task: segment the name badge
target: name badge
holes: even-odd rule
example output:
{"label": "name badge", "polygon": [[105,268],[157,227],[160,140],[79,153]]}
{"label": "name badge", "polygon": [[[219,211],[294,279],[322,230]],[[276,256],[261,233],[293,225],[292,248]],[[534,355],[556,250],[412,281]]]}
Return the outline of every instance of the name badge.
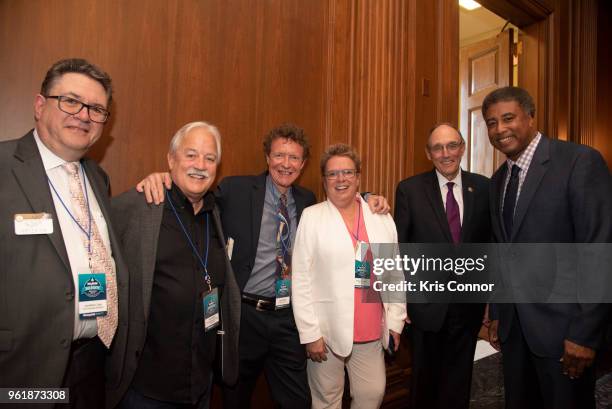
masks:
{"label": "name badge", "polygon": [[291,281],[288,277],[287,279],[280,279],[276,280],[275,291],[275,309],[279,309],[288,308],[290,305]]}
{"label": "name badge", "polygon": [[15,235],[30,235],[53,234],[53,222],[52,215],[48,213],[26,213],[22,214],[15,214],[14,217]]}
{"label": "name badge", "polygon": [[361,241],[357,242],[355,257],[355,288],[370,288],[370,277],[371,269],[370,262],[366,260],[367,250],[367,244]]}
{"label": "name badge", "polygon": [[203,299],[204,323],[204,328],[206,332],[218,326],[220,322],[219,307],[219,303],[218,288],[213,288],[210,292],[205,295]]}
{"label": "name badge", "polygon": [[108,310],[106,284],[106,275],[103,273],[87,273],[78,273],[78,289],[79,311],[79,319],[86,319],[106,315]]}

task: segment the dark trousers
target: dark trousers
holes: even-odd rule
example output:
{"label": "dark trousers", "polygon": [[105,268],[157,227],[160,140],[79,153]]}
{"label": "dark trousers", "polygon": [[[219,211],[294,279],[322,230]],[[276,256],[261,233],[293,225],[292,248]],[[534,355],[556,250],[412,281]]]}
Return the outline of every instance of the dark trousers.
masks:
{"label": "dark trousers", "polygon": [[443,326],[439,331],[423,331],[412,325],[411,330],[412,350],[411,405],[411,409],[465,409],[469,408],[473,361],[481,317],[474,317],[479,319],[466,319],[464,308],[459,305],[450,304]]}
{"label": "dark trousers", "polygon": [[239,349],[240,356],[238,384],[233,387],[224,389],[224,407],[230,409],[246,409],[251,407],[251,399],[254,387],[260,374],[264,371],[272,398],[277,407],[295,409],[309,409],[311,405],[311,397],[307,379],[305,348],[300,343],[291,308],[274,311],[259,311],[254,306],[243,303],[241,311],[241,325]]}
{"label": "dark trousers", "polygon": [[117,409],[209,409],[211,386],[206,394],[201,398],[199,403],[195,405],[169,402],[162,401],[145,396],[133,388],[129,389],[122,400]]}
{"label": "dark trousers", "polygon": [[593,367],[586,369],[581,378],[573,380],[562,373],[562,363],[558,360],[562,357],[549,358],[536,356],[532,354],[525,339],[517,314],[514,314],[508,338],[501,345],[503,357],[503,366],[506,404],[506,409],[595,409],[594,389],[595,385],[595,371]]}
{"label": "dark trousers", "polygon": [[63,384],[63,387],[69,388],[69,404],[58,404],[57,407],[64,409],[104,409],[105,405],[105,375],[104,370],[106,349],[97,336],[89,340],[78,340],[72,343],[68,366]]}

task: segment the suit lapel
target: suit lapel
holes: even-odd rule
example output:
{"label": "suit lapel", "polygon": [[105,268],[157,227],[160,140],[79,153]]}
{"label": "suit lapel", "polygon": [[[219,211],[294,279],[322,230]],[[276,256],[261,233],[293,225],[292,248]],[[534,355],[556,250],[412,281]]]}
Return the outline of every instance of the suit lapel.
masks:
{"label": "suit lapel", "polygon": [[[303,211],[305,207],[305,200],[302,194],[297,188],[293,187],[292,186],[292,191],[293,197],[295,201],[296,207],[296,223],[299,224],[300,218]],[[297,229],[297,226],[293,226],[292,229]]]}
{"label": "suit lapel", "polygon": [[143,304],[145,319],[147,323],[150,310],[150,303],[154,278],[155,264],[160,229],[165,203],[165,202],[158,206],[145,204],[143,209],[140,213],[139,237],[135,238],[135,242],[141,243],[142,283]]}
{"label": "suit lapel", "polygon": [[501,205],[501,199],[503,196],[503,189],[504,181],[506,176],[507,168],[506,162],[504,162],[492,177],[491,184],[490,196],[492,199],[490,202],[490,208],[492,223],[492,227],[494,231],[494,237],[498,238],[502,241],[508,241],[501,217],[500,211]]}
{"label": "suit lapel", "polygon": [[452,238],[445,211],[442,200],[440,188],[435,171],[433,169],[428,175],[425,185],[425,192],[440,225],[441,230],[445,236],[448,242],[452,242]]}
{"label": "suit lapel", "polygon": [[468,173],[461,171],[462,178],[463,218],[461,232],[461,242],[470,241],[470,230],[472,214],[473,214],[475,188],[473,185],[471,177]]}
{"label": "suit lapel", "polygon": [[266,182],[267,172],[266,172],[256,178],[256,180],[252,187],[251,202],[252,215],[251,238],[251,265],[254,265],[255,258],[258,244],[262,218],[266,191]]}
{"label": "suit lapel", "polygon": [[59,224],[57,213],[54,205],[41,157],[39,152],[32,131],[23,138],[18,143],[14,156],[22,162],[13,168],[13,173],[31,206],[33,213],[45,212],[51,214],[53,218],[53,233],[46,236],[50,239],[60,258],[66,267],[67,274],[71,274],[71,269],[65,245]]}
{"label": "suit lapel", "polygon": [[516,207],[513,225],[514,225],[511,240],[515,237],[520,227],[529,206],[542,180],[548,169],[548,163],[550,156],[550,143],[548,139],[542,136],[531,162],[520,192]]}

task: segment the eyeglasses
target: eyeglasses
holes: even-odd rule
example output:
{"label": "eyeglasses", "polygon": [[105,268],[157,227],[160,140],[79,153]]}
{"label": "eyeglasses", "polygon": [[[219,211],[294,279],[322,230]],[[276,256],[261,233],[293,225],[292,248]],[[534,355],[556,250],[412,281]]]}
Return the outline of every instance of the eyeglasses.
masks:
{"label": "eyeglasses", "polygon": [[109,111],[99,106],[91,105],[86,104],[76,99],[66,96],[45,96],[45,98],[56,99],[58,100],[58,108],[63,112],[73,115],[78,114],[84,107],[87,108],[88,115],[91,121],[98,123],[105,123],[110,115]]}
{"label": "eyeglasses", "polygon": [[278,153],[270,153],[269,157],[270,156],[274,161],[279,161],[277,162],[284,161],[286,157],[290,160],[288,161],[294,164],[297,164],[302,162],[302,157],[296,156],[297,155],[292,155],[285,153],[280,153],[276,152]]}
{"label": "eyeglasses", "polygon": [[449,153],[455,153],[460,149],[463,144],[463,140],[459,142],[451,142],[445,145],[439,144],[429,147],[430,152],[434,153],[435,154],[442,154],[445,148]]}
{"label": "eyeglasses", "polygon": [[334,180],[338,178],[341,174],[345,179],[353,179],[358,173],[359,172],[355,169],[344,169],[340,170],[334,170],[324,173],[324,177],[329,180]]}

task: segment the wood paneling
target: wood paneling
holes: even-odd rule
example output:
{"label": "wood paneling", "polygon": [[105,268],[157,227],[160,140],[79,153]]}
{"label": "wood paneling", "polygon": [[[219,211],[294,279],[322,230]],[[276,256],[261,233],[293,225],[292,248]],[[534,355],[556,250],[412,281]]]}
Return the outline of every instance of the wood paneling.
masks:
{"label": "wood paneling", "polygon": [[263,136],[271,127],[283,122],[294,122],[305,128],[313,144],[313,156],[300,181],[323,197],[318,167],[319,154],[330,142],[345,141],[355,145],[363,156],[362,188],[384,194],[392,204],[395,184],[403,178],[431,167],[423,152],[427,130],[438,120],[456,121],[457,66],[444,62],[457,56],[458,8],[453,0],[430,2],[330,0],[326,1],[276,0],[256,2],[249,0],[150,0],[145,2],[53,0],[0,2],[0,62],[0,78],[5,85],[0,92],[0,139],[18,138],[32,126],[31,102],[50,63],[68,56],[82,56],[103,67],[113,78],[115,89],[113,114],[102,139],[89,154],[100,161],[110,175],[114,194],[125,190],[149,172],[166,168],[166,154],[169,137],[186,122],[204,119],[216,124],[222,132],[224,153],[219,177],[231,174],[258,173],[266,167],[260,144]]}
{"label": "wood paneling", "polygon": [[601,0],[597,3],[598,9],[597,38],[597,85],[595,130],[593,146],[599,150],[607,161],[608,167],[612,170],[612,77],[610,74],[610,67],[612,67],[612,49],[609,44],[609,41],[612,37],[612,26],[610,23],[612,16],[612,2]]}
{"label": "wood paneling", "polygon": [[[50,63],[67,56],[83,56],[98,64],[112,75],[116,91],[111,123],[106,128],[104,136],[91,153],[109,172],[115,193],[125,190],[150,171],[167,168],[165,157],[169,140],[175,131],[186,122],[203,119],[216,124],[224,137],[221,176],[231,174],[258,173],[266,167],[260,141],[268,129],[282,122],[294,122],[304,127],[312,139],[315,162],[321,147],[320,138],[325,109],[323,78],[325,59],[325,18],[329,4],[323,1],[307,4],[299,0],[256,2],[248,0],[201,1],[191,0],[127,2],[112,0],[102,2],[65,0],[61,1],[20,1],[0,3],[0,54],[2,59],[0,101],[4,108],[0,113],[0,135],[3,140],[23,135],[32,125],[32,100]],[[302,180],[309,187],[317,187],[319,178],[316,166],[308,166]]]}

